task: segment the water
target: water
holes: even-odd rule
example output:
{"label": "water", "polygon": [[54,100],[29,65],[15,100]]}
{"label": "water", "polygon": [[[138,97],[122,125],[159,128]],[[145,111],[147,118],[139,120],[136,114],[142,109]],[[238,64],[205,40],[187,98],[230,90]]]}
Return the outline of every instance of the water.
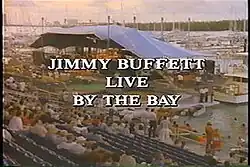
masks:
{"label": "water", "polygon": [[[177,121],[181,124],[185,121],[189,123],[192,127],[196,129],[200,132],[203,133],[207,122],[210,121],[212,122],[214,128],[218,128],[220,130],[221,134],[224,138],[224,146],[222,150],[217,156],[218,156],[223,159],[224,159],[228,158],[228,154],[230,147],[237,144],[237,140],[239,136],[246,138],[248,136],[244,133],[247,128],[248,124],[247,114],[248,116],[248,105],[238,105],[226,104],[220,103],[222,104],[217,105],[212,108],[208,108],[206,113],[200,116],[195,118],[182,117]],[[204,146],[200,146],[196,144],[188,143],[187,146],[191,149],[189,150],[194,150],[199,152],[203,155],[205,150]],[[246,123],[246,128],[242,128],[242,123]],[[230,134],[231,138],[229,140],[228,137]],[[234,118],[237,118],[237,121],[234,120]]]}

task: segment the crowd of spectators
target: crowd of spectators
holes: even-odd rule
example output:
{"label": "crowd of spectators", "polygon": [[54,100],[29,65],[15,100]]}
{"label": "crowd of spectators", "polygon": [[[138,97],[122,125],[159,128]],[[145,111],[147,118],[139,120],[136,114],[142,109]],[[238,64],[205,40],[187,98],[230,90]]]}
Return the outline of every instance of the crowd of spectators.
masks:
{"label": "crowd of spectators", "polygon": [[[137,157],[135,157],[133,147],[124,149],[121,151],[110,151],[110,149],[103,148],[102,146],[112,146],[103,133],[96,133],[97,129],[102,129],[105,133],[109,134],[108,139],[112,134],[117,135],[121,134],[130,138],[139,135],[155,139],[159,139],[166,143],[170,140],[180,149],[186,149],[185,142],[170,137],[172,132],[167,129],[176,124],[164,116],[162,122],[157,122],[154,110],[145,109],[153,114],[150,119],[132,120],[127,120],[124,116],[118,115],[111,109],[107,112],[106,110],[97,113],[90,108],[76,108],[65,106],[61,103],[52,103],[47,99],[41,102],[37,96],[29,96],[30,93],[28,85],[24,82],[17,82],[12,76],[5,81],[4,104],[3,115],[4,125],[3,134],[4,142],[9,144],[8,147],[4,147],[4,151],[5,163],[19,163],[10,147],[16,144],[16,150],[23,151],[21,155],[27,155],[27,152],[32,152],[33,160],[37,159],[38,153],[18,137],[22,136],[28,140],[32,139],[40,145],[52,144],[45,149],[56,151],[59,155],[64,155],[70,159],[75,159],[72,164],[79,165],[110,166],[137,166],[139,165],[146,166],[150,164],[159,166],[170,165],[181,165],[173,159],[161,151],[157,150],[151,155],[147,155],[152,160],[145,159],[141,160]],[[58,163],[46,159],[47,155],[40,154],[41,159],[35,161],[46,165],[48,161],[55,167]],[[25,161],[23,166],[33,164]],[[67,151],[63,153],[59,151]]]}

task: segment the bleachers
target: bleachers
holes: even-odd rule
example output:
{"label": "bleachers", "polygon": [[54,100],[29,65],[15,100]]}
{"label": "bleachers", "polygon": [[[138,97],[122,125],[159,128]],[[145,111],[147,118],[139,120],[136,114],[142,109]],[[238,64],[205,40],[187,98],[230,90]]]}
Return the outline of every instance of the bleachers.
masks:
{"label": "bleachers", "polygon": [[59,155],[60,155],[77,164],[81,166],[81,165],[85,165],[84,161],[83,163],[79,156],[76,155],[71,153],[66,150],[60,149],[60,150],[56,148],[56,145],[50,141],[38,136],[33,134],[30,134],[27,136],[34,140],[39,144],[47,148],[49,148]]}
{"label": "bleachers", "polygon": [[[135,134],[134,137],[130,137],[123,134],[117,134],[109,133],[99,128],[91,128],[91,130],[94,134],[101,135],[105,143],[101,142],[97,142],[98,146],[109,151],[114,152],[121,154],[130,149],[134,157],[138,163],[146,162],[147,163],[151,163],[152,157],[155,153],[161,152],[169,158],[180,166],[188,165],[211,166],[208,161],[204,157],[188,151],[158,141],[141,135]],[[17,162],[21,164],[36,166],[41,163],[44,166],[59,166],[63,167],[86,166],[90,166],[94,164],[89,164],[89,165],[85,163],[83,157],[74,154],[62,149],[57,149],[55,144],[50,141],[36,135],[30,133],[26,134],[27,135],[12,132],[11,133],[15,139],[15,142],[11,142],[4,141],[4,152],[7,154],[11,154],[14,158],[18,157]],[[70,131],[76,136],[82,136],[82,135],[74,131]],[[57,126],[61,129],[67,129],[63,126]]]}
{"label": "bleachers", "polygon": [[[185,158],[193,159],[196,165],[197,163],[202,165],[206,165],[207,163],[207,162],[203,156],[196,154],[192,152],[187,151],[177,147],[164,143],[154,139],[151,139],[148,137],[137,134],[135,136],[135,140],[149,144],[159,149],[161,149],[170,152],[172,154],[177,154],[181,155]],[[121,135],[123,135],[122,133]]]}
{"label": "bleachers", "polygon": [[[46,161],[47,162],[55,166],[69,167],[74,166],[78,166],[78,164],[73,162],[57,153],[56,151],[55,153],[56,147],[56,145],[49,141],[36,135],[30,134],[32,133],[22,134],[18,133],[8,130],[11,134],[15,140],[15,143],[20,146],[24,148],[25,148],[26,151],[33,152],[34,152],[35,149],[35,153],[34,154],[38,157],[43,157]],[[7,128],[5,127],[4,127],[5,129]]]}
{"label": "bleachers", "polygon": [[[126,147],[132,149],[135,154],[139,157],[144,158],[145,162],[149,162],[150,160],[150,156],[154,155],[153,154],[153,153],[160,152],[164,153],[168,157],[179,164],[180,165],[193,165],[210,166],[207,161],[203,157],[179,148],[162,143],[155,140],[153,140],[143,136],[140,136],[140,139],[136,134],[134,138],[120,134],[112,134],[104,131],[100,129],[96,129],[95,133],[100,134],[105,138],[110,138],[105,140],[114,140],[113,142],[117,144],[124,145],[123,147]],[[147,155],[142,155],[145,154]]]}
{"label": "bleachers", "polygon": [[[110,144],[108,145],[103,143],[97,142],[100,147],[112,152],[114,151],[120,153],[120,154],[125,152],[129,147],[120,143],[120,142],[115,141],[115,140],[112,135],[107,134],[103,133],[105,134],[102,134],[102,139],[106,142]],[[141,153],[136,150],[135,154],[134,152],[134,157],[136,158],[137,162],[146,162],[145,155]],[[68,131],[76,136],[84,136],[74,131]],[[56,127],[62,130],[65,128],[63,125],[57,125]],[[146,158],[149,159],[149,157]],[[94,127],[93,130],[95,129]]]}
{"label": "bleachers", "polygon": [[149,151],[143,148],[140,148],[140,146],[137,146],[132,143],[131,142],[126,140],[122,140],[121,138],[117,138],[111,134],[109,133],[103,133],[100,131],[96,131],[96,133],[102,135],[103,140],[107,142],[114,147],[115,147],[121,150],[121,152],[125,152],[126,150],[131,149],[132,152],[134,157],[137,161],[139,163],[145,162],[150,163],[152,158],[150,157],[153,155],[152,152]]}
{"label": "bleachers", "polygon": [[14,166],[19,166],[21,165],[17,162],[16,161],[16,160],[10,157],[10,156],[3,152],[3,165],[5,166],[9,166],[16,167]]}
{"label": "bleachers", "polygon": [[[110,151],[115,151],[120,153],[124,153],[127,149],[131,149],[134,157],[135,157],[138,163],[144,162],[149,163],[151,162],[152,158],[151,158],[154,153],[160,152],[164,153],[164,154],[175,162],[176,162],[180,165],[191,165],[210,166],[205,157],[196,154],[182,149],[174,146],[169,145],[147,137],[136,134],[134,138],[127,136],[123,134],[117,134],[109,133],[103,130],[98,128],[95,128],[91,130],[96,134],[97,134],[101,135],[103,140],[108,143],[110,144],[108,145],[107,145],[103,143],[98,143],[100,147],[101,147]],[[77,136],[82,136],[76,132],[72,131],[69,133],[72,133]],[[62,126],[57,126],[61,129],[65,128]]]}
{"label": "bleachers", "polygon": [[[114,137],[112,137],[116,142],[120,142],[121,145],[124,145],[132,149],[134,153],[138,155],[139,157],[143,157],[145,162],[149,163],[153,160],[152,159],[151,157],[156,153],[161,151],[162,153],[162,150],[160,150],[155,147],[153,147],[147,143],[143,143],[140,141],[135,140],[132,138],[127,136],[123,136],[116,134],[105,134],[108,132],[100,131],[100,130],[96,132],[99,134],[101,134],[105,136],[107,135],[107,137],[111,135]],[[190,165],[189,163],[185,162],[184,162],[177,156],[172,156],[169,154],[167,154],[167,156],[180,165],[182,165],[186,164]]]}
{"label": "bleachers", "polygon": [[32,166],[36,167],[40,166],[45,167],[53,167],[53,165],[49,163],[37,156],[30,152],[26,150],[18,144],[12,141],[13,142],[11,142],[4,140],[3,143],[3,151],[8,154],[9,154],[13,157],[15,157],[15,160],[20,164],[22,164],[22,166]]}
{"label": "bleachers", "polygon": [[[72,162],[66,158],[56,153],[52,150],[50,149],[53,147],[45,147],[36,143],[35,141],[23,135],[17,134],[13,137],[15,137],[15,139],[18,143],[19,144],[25,147],[28,151],[36,150],[36,155],[40,157],[45,157],[43,158],[47,160],[46,161],[56,166],[76,166],[78,165]],[[43,141],[43,142],[47,143],[47,141],[44,141],[44,138]],[[54,146],[55,148],[55,145]]]}

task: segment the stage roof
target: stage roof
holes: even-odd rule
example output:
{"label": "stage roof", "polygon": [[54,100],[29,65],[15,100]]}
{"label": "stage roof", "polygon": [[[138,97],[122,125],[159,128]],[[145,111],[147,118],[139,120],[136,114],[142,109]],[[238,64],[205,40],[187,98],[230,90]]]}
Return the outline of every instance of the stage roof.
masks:
{"label": "stage roof", "polygon": [[108,26],[83,26],[67,28],[56,28],[52,29],[45,33],[30,46],[36,48],[47,46],[52,46],[58,48],[65,48],[71,46],[95,47],[100,48],[106,48],[107,44],[107,40],[109,36],[110,42],[110,48],[116,48],[125,49],[131,52],[141,58],[161,58],[165,57],[174,58],[181,58],[199,56],[203,56],[204,54],[199,53],[191,51],[178,47],[172,45],[166,42],[157,39],[153,37],[150,33],[139,31],[135,29],[114,25],[109,25],[110,30],[108,34]]}

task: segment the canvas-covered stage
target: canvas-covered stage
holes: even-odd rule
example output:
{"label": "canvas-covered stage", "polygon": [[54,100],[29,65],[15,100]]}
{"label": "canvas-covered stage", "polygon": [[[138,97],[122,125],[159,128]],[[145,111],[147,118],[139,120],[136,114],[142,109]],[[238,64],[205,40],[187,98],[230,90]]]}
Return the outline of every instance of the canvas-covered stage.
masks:
{"label": "canvas-covered stage", "polygon": [[87,47],[100,48],[104,49],[107,48],[107,42],[109,39],[109,48],[114,48],[123,49],[130,52],[135,55],[141,58],[161,58],[165,57],[176,58],[181,58],[197,56],[204,56],[202,54],[171,45],[171,44],[157,39],[153,37],[150,33],[139,31],[135,29],[114,25],[108,26],[84,26],[68,28],[56,28],[52,29],[45,33],[31,45],[31,47],[38,48],[46,46],[52,46],[61,49],[71,46]]}

